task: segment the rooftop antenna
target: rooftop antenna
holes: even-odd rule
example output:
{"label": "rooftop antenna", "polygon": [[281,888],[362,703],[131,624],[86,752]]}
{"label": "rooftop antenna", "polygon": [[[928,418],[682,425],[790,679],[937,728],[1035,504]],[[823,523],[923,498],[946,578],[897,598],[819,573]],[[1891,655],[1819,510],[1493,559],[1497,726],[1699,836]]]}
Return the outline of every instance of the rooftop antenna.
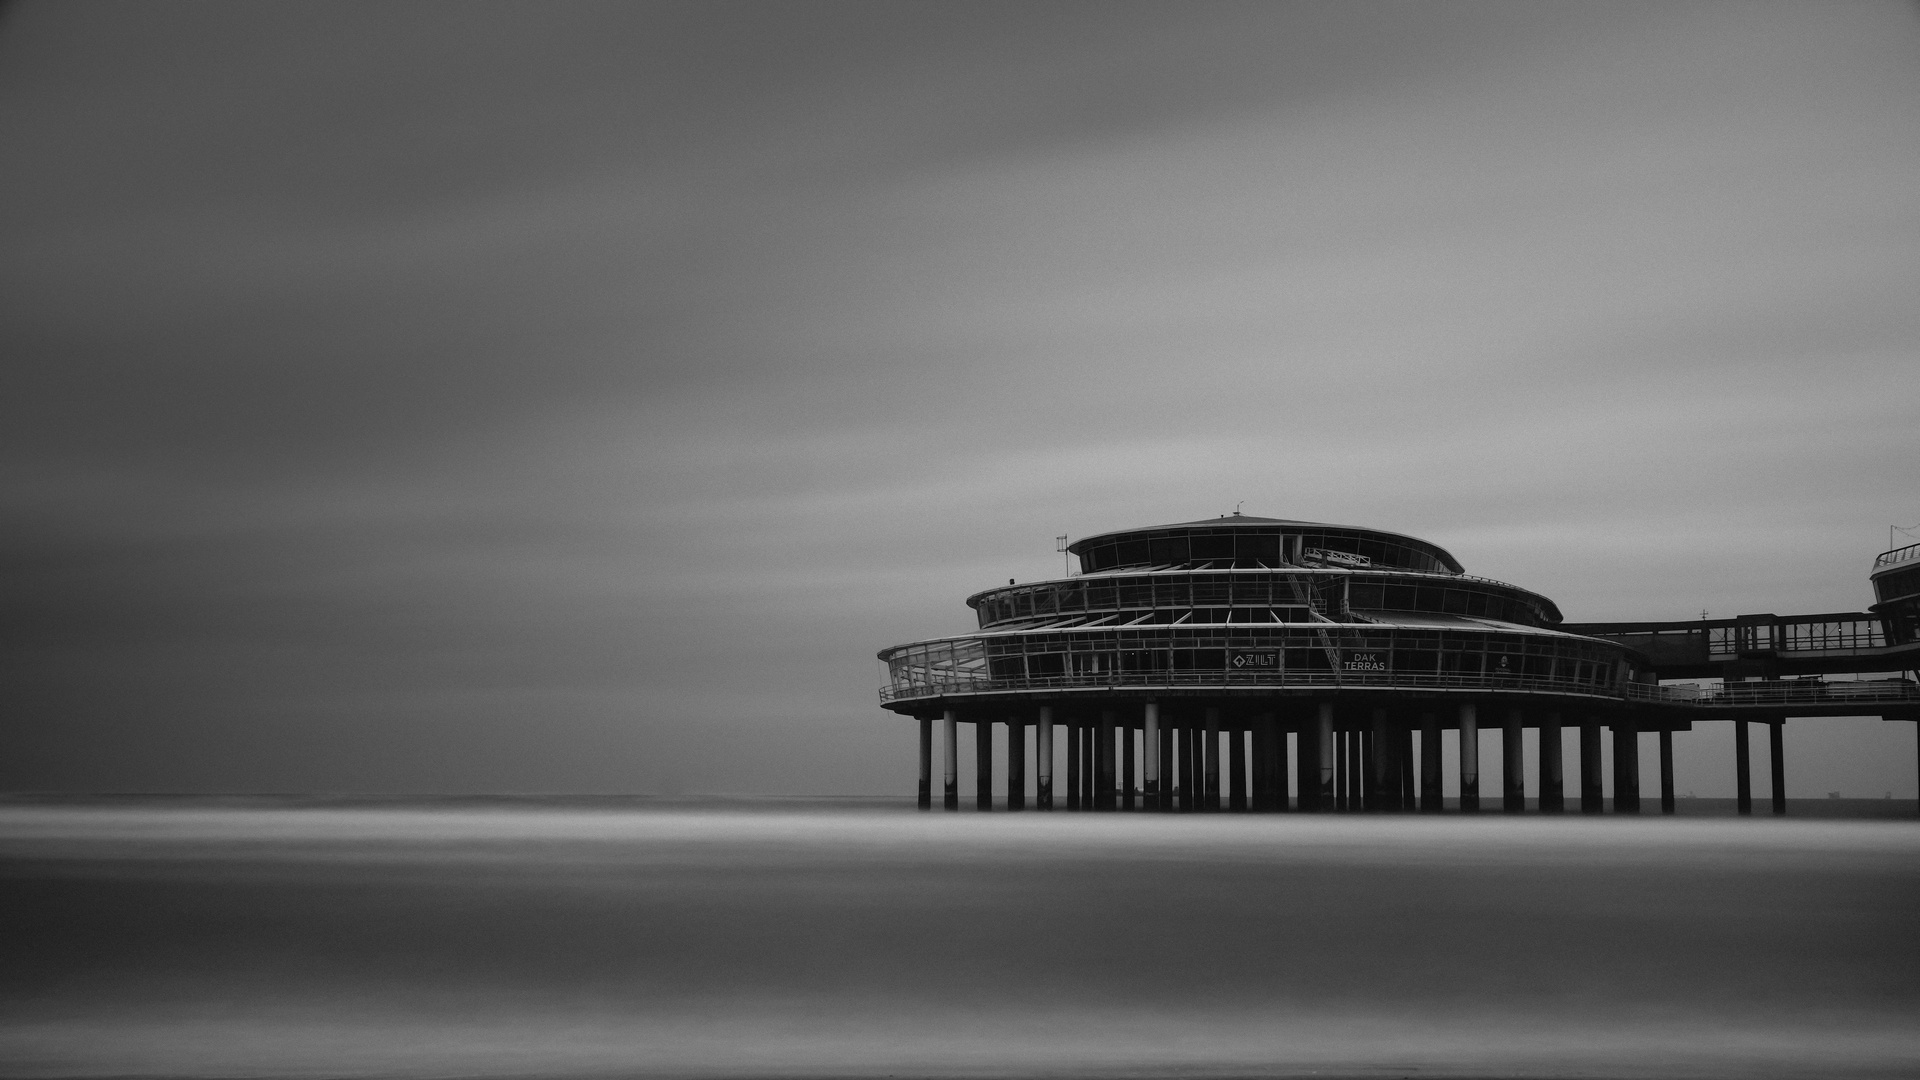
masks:
{"label": "rooftop antenna", "polygon": [[1068,535],[1062,534],[1056,538],[1056,551],[1063,554],[1063,569],[1066,576],[1071,576],[1070,557],[1067,553],[1067,547]]}
{"label": "rooftop antenna", "polygon": [[1233,516],[1241,516],[1241,512],[1240,507],[1244,504],[1244,500],[1237,502],[1233,512]]}

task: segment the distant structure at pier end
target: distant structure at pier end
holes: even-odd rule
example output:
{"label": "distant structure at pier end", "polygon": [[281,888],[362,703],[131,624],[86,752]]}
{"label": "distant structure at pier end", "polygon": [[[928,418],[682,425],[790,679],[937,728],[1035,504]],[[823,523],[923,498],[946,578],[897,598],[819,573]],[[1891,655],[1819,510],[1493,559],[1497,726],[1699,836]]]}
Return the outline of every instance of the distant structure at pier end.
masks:
{"label": "distant structure at pier end", "polygon": [[[945,759],[943,805],[958,808],[957,727],[971,723],[976,741],[975,805],[993,808],[996,730],[1005,730],[1005,807],[1054,809],[1056,730],[1064,734],[1064,802],[1071,809],[1255,810],[1441,810],[1443,732],[1457,740],[1458,809],[1479,810],[1479,730],[1501,731],[1502,810],[1527,810],[1531,770],[1534,806],[1549,814],[1567,809],[1562,734],[1578,740],[1577,804],[1585,812],[1640,811],[1639,738],[1659,738],[1661,808],[1673,812],[1672,734],[1704,719],[1735,722],[1740,810],[1752,809],[1746,725],[1769,725],[1774,811],[1785,812],[1780,726],[1789,717],[1863,714],[1920,721],[1920,686],[1907,677],[1828,682],[1831,673],[1901,674],[1920,665],[1920,544],[1883,553],[1871,572],[1877,600],[1871,612],[1679,622],[1567,624],[1551,599],[1517,586],[1468,575],[1450,552],[1425,540],[1377,529],[1235,515],[1098,534],[1065,547],[1080,563],[1080,574],[989,589],[969,597],[978,631],[885,648],[882,706],[919,721],[919,804],[930,808],[936,725]],[[1611,798],[1602,768],[1602,737],[1613,740]],[[1526,768],[1524,730],[1536,729],[1536,768]],[[1721,680],[1715,686],[1675,685],[1686,678]]]}

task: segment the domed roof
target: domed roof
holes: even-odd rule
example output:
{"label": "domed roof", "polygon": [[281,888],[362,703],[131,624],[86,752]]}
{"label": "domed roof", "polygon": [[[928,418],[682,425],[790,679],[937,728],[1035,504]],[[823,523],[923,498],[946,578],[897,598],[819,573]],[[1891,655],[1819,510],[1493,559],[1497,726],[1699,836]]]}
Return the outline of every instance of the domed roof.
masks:
{"label": "domed roof", "polygon": [[[1191,521],[1118,530],[1083,537],[1068,545],[1067,550],[1082,559],[1084,569],[1091,570],[1189,560],[1135,549],[1138,545],[1151,545],[1153,541],[1195,536],[1230,537],[1234,535],[1295,536],[1302,550],[1326,550],[1358,557],[1380,565],[1458,574],[1465,571],[1448,551],[1430,542],[1401,533],[1364,527],[1233,514]],[[1191,558],[1219,558],[1194,552]]]}

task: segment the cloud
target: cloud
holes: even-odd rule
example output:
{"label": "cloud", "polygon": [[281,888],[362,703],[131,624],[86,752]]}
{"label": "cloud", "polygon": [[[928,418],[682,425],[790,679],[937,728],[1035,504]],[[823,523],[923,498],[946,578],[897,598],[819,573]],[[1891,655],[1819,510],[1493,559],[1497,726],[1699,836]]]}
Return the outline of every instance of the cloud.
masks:
{"label": "cloud", "polygon": [[1575,618],[1858,606],[1862,563],[1886,518],[1912,519],[1909,371],[1917,358],[1914,20],[1904,8],[1476,5],[886,5],[293,8],[17,6],[1,24],[0,335],[10,374],[0,405],[0,610],[25,750],[0,763],[7,786],[619,787],[625,782],[898,789],[891,722],[873,706],[875,649],[966,627],[965,595],[1000,580],[1058,573],[1051,537],[1229,511],[1363,522],[1432,537],[1477,570],[1549,593]]}

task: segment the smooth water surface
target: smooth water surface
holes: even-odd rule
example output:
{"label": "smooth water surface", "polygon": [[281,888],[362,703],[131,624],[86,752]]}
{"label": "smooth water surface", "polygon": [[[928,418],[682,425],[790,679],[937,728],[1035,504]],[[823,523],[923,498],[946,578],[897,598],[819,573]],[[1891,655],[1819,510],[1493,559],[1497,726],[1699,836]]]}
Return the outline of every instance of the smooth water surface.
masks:
{"label": "smooth water surface", "polygon": [[1901,822],[917,813],[909,809],[795,805],[17,804],[0,806],[0,1073],[39,1076],[962,1076],[1920,1076],[1920,825]]}

